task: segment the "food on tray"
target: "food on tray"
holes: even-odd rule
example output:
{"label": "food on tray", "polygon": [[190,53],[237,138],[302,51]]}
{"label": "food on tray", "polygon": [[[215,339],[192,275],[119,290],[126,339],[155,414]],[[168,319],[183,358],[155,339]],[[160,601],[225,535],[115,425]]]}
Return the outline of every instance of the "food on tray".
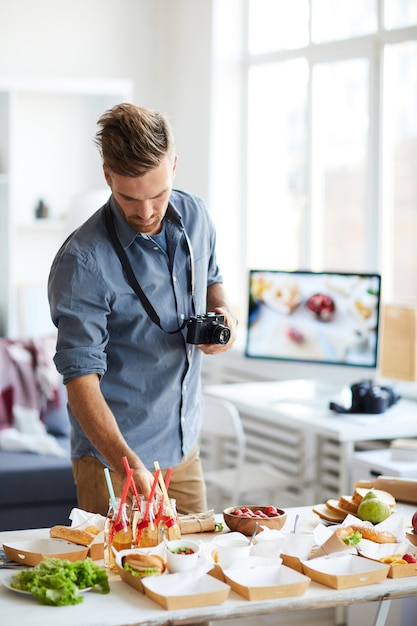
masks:
{"label": "food on tray", "polygon": [[409,552],[402,555],[400,554],[395,554],[380,558],[379,560],[384,563],[395,564],[412,564],[417,563],[417,558],[411,553]]}
{"label": "food on tray", "polygon": [[94,535],[98,535],[101,531],[99,527],[95,526],[92,525],[87,527],[84,530]]}
{"label": "food on tray", "polygon": [[149,576],[162,575],[165,571],[167,566],[164,560],[159,555],[151,554],[132,553],[125,555],[122,559],[122,564],[124,569],[132,574],[133,576],[141,578]]}
{"label": "food on tray", "polygon": [[354,546],[358,544],[362,539],[362,535],[359,529],[355,529],[352,527],[345,527],[347,528],[338,529],[341,531],[339,537],[346,545],[350,546]]}
{"label": "food on tray", "polygon": [[347,514],[351,512],[343,506],[340,502],[340,500],[332,499],[333,498],[326,500],[326,506],[334,513],[336,513],[340,515],[343,519],[345,518]]}
{"label": "food on tray", "polygon": [[282,308],[282,312],[289,314],[293,312],[301,302],[302,296],[297,282],[289,277],[283,277],[273,291],[273,296],[274,302],[277,307]]}
{"label": "food on tray", "polygon": [[370,307],[365,305],[365,304],[358,300],[355,300],[353,304],[353,305],[358,316],[359,316],[365,320],[366,320],[372,317],[373,311]]}
{"label": "food on tray", "polygon": [[98,586],[103,594],[109,593],[110,589],[106,570],[97,566],[89,557],[82,561],[72,562],[55,558],[46,559],[31,569],[25,569],[16,574],[13,579],[11,585],[14,589],[30,592],[42,604],[58,606],[77,604],[84,601],[80,591]]}
{"label": "food on tray", "polygon": [[223,511],[223,516],[225,523],[230,530],[239,532],[245,535],[250,536],[253,532],[257,522],[258,526],[257,534],[262,532],[264,527],[275,530],[279,530],[286,524],[287,515],[285,511],[272,505],[267,506],[253,505],[238,506],[230,507]]}
{"label": "food on tray", "polygon": [[325,542],[316,549],[314,551],[311,558],[316,558],[345,550],[361,542],[362,536],[360,532],[350,526],[343,527],[337,528]]}
{"label": "food on tray", "polygon": [[364,521],[369,521],[375,524],[382,522],[391,515],[391,510],[388,504],[384,500],[379,498],[373,490],[370,490],[363,498],[358,507],[357,516]]}
{"label": "food on tray", "polygon": [[359,503],[354,500],[352,496],[346,495],[342,495],[339,499],[338,503],[338,507],[342,509],[343,511],[348,512],[356,516],[359,504]]}
{"label": "food on tray", "polygon": [[264,507],[263,510],[259,509],[254,510],[254,511],[247,507],[237,508],[233,510],[229,511],[230,514],[238,516],[256,518],[260,518],[265,519],[282,515],[282,510],[280,513],[275,506],[271,505],[270,506]]}
{"label": "food on tray", "polygon": [[313,313],[318,320],[323,321],[329,321],[333,318],[336,308],[334,300],[329,296],[325,294],[321,293],[317,293],[310,296],[307,301],[306,305],[309,310]]}
{"label": "food on tray", "polygon": [[[347,514],[347,512],[340,509],[335,511],[328,506],[327,503],[316,504],[313,508],[313,512],[317,514],[320,518],[326,521],[333,523],[338,523],[343,522]],[[338,502],[334,500],[333,502]]]}
{"label": "food on tray", "polygon": [[262,300],[265,292],[271,289],[272,285],[271,281],[266,278],[262,275],[252,277],[251,284],[251,294],[255,300]]}
{"label": "food on tray", "polygon": [[52,538],[63,539],[72,543],[80,545],[86,546],[90,545],[95,538],[96,535],[86,530],[75,528],[68,527],[61,525],[55,525],[50,530],[50,537]]}
{"label": "food on tray", "polygon": [[356,487],[353,492],[352,497],[353,502],[360,504],[367,493],[371,491],[381,500],[385,501],[391,509],[395,509],[396,502],[395,497],[390,493],[384,490],[371,488],[366,488]]}
{"label": "food on tray", "polygon": [[[361,504],[367,494],[371,491],[373,495],[386,504],[391,514],[395,508],[396,502],[395,498],[389,493],[383,490],[356,487],[352,495],[342,495],[338,500],[334,498],[328,499],[326,503],[317,504],[312,509],[320,518],[330,522],[339,523],[343,521],[349,513],[359,517],[358,511]],[[373,521],[368,519],[365,521]],[[388,510],[384,508],[385,512]],[[366,518],[359,518],[364,520]],[[364,510],[366,512],[366,506]]]}
{"label": "food on tray", "polygon": [[367,539],[376,543],[382,544],[387,543],[396,543],[397,541],[395,536],[391,532],[387,531],[380,530],[370,526],[364,525],[352,525],[352,529],[359,531],[362,535],[363,539]]}
{"label": "food on tray", "polygon": [[177,548],[170,551],[174,554],[185,555],[190,555],[195,554],[195,550],[189,547],[181,547]]}
{"label": "food on tray", "polygon": [[251,296],[255,302],[263,302],[271,308],[281,314],[288,315],[292,314],[302,301],[302,296],[298,282],[290,276],[279,276],[273,281],[268,277],[261,275],[252,278],[251,283]]}

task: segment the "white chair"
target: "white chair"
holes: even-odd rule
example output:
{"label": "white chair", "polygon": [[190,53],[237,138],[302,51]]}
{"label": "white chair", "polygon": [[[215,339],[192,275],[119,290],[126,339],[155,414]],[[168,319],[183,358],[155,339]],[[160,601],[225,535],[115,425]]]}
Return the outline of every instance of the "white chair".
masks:
{"label": "white chair", "polygon": [[300,480],[296,477],[286,474],[266,463],[245,462],[246,438],[240,415],[236,407],[229,401],[211,396],[205,394],[205,411],[200,438],[200,451],[207,490],[209,507],[219,511],[229,506],[240,504],[274,504],[279,507],[280,503],[277,495],[286,488],[300,485]]}

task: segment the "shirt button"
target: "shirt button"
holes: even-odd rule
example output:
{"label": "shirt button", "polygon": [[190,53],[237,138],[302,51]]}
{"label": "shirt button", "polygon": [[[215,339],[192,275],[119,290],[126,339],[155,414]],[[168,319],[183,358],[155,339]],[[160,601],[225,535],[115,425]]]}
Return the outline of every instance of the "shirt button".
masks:
{"label": "shirt button", "polygon": [[154,251],[157,251],[158,249],[157,245],[156,247],[155,245],[153,248]]}
{"label": "shirt button", "polygon": [[180,316],[181,319],[183,320],[185,317],[186,316],[182,313]]}
{"label": "shirt button", "polygon": [[173,281],[176,282],[177,280],[176,276],[173,276]]}

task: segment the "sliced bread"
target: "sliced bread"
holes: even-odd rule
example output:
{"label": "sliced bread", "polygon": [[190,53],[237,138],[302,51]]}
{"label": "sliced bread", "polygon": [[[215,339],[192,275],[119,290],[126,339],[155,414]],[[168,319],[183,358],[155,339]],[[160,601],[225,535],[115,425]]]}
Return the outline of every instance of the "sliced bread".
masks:
{"label": "sliced bread", "polygon": [[329,522],[338,523],[342,523],[346,516],[346,513],[338,513],[328,507],[326,503],[322,503],[314,506],[312,511],[317,514],[320,518],[325,520]]}
{"label": "sliced bread", "polygon": [[338,503],[339,507],[346,511],[347,512],[356,515],[357,513],[358,508],[359,504],[353,500],[353,497],[349,495],[344,495],[342,496],[341,496]]}

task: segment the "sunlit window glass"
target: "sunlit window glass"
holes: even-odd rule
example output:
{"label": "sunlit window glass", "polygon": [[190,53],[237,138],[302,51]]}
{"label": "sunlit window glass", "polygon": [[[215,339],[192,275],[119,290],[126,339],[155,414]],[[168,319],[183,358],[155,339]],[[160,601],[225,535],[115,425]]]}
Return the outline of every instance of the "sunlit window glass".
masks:
{"label": "sunlit window glass", "polygon": [[377,0],[311,0],[312,6],[312,39],[315,43],[327,41],[332,41],[346,39],[353,36],[357,36],[375,32],[377,28]]}
{"label": "sunlit window glass", "polygon": [[309,8],[308,0],[270,0],[249,0],[249,53],[254,54],[265,53],[279,50],[299,48],[308,44],[308,30]]}
{"label": "sunlit window glass", "polygon": [[304,59],[252,67],[249,74],[248,151],[248,266],[262,268],[298,268],[303,254],[300,238],[306,201],[306,169],[307,147],[306,115],[308,78],[308,67]]}
{"label": "sunlit window glass", "polygon": [[385,0],[385,28],[390,29],[411,26],[417,24],[417,4],[416,0]]}
{"label": "sunlit window glass", "polygon": [[326,63],[315,66],[313,73],[312,212],[311,220],[312,254],[313,265],[319,269],[338,270],[351,270],[366,269],[366,189],[367,167],[368,121],[368,63],[364,58],[338,62]]}
{"label": "sunlit window glass", "polygon": [[392,282],[390,286],[393,299],[398,302],[417,298],[417,119],[417,41],[386,46],[384,82],[385,86],[384,101],[384,154],[383,199],[385,211],[388,216],[385,222],[386,234],[383,259],[383,264],[387,259],[386,253],[390,253],[392,268],[389,273]]}

